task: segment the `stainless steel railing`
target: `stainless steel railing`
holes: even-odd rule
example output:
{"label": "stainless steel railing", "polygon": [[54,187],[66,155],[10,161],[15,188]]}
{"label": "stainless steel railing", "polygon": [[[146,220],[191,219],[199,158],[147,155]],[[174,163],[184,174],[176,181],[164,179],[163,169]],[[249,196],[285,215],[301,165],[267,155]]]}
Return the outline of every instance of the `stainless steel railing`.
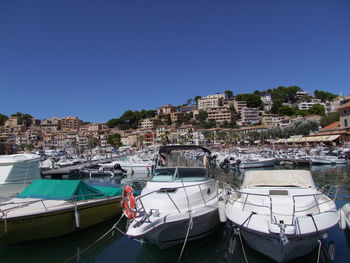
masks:
{"label": "stainless steel railing", "polygon": [[[284,223],[287,225],[294,226],[295,224],[296,214],[310,210],[316,207],[318,211],[317,213],[311,213],[314,215],[321,213],[321,206],[326,203],[333,202],[336,197],[337,192],[336,187],[332,187],[335,189],[334,195],[334,199],[329,198],[330,191],[327,191],[328,195],[321,192],[314,194],[308,194],[294,195],[290,196],[293,201],[293,211],[291,215],[287,215],[292,217],[291,224]],[[231,203],[235,202],[243,204],[242,209],[243,211],[247,205],[257,207],[269,209],[270,220],[272,224],[278,225],[277,219],[273,211],[273,201],[271,195],[264,194],[250,193],[237,190],[232,190],[237,196]],[[304,209],[297,209],[297,204],[300,204],[296,200],[299,198],[304,198],[309,196],[315,200],[315,204]],[[258,197],[264,197],[269,201],[269,205],[259,204],[253,202],[249,202],[248,199],[253,196]],[[325,200],[322,202],[319,200],[321,196],[326,196]]]}

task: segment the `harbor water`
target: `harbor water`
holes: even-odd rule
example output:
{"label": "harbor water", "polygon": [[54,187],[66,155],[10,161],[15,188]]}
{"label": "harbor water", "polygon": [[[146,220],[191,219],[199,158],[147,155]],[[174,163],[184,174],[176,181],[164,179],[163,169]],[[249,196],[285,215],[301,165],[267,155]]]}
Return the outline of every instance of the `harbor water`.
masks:
{"label": "harbor water", "polygon": [[[163,250],[149,244],[145,244],[139,241],[130,239],[117,230],[111,232],[96,243],[98,239],[111,229],[118,219],[116,218],[93,227],[60,237],[14,245],[8,245],[0,244],[0,262],[24,262],[28,263],[41,262],[97,262],[101,263],[110,262],[143,262],[177,262],[181,251],[182,245]],[[203,239],[187,243],[180,262],[246,262],[245,256],[249,262],[272,262],[269,258],[249,248],[245,243],[241,244],[240,240],[232,234],[231,228],[226,225],[222,225],[211,235]],[[349,166],[325,166],[302,167],[301,169],[310,169],[316,183],[320,187],[328,184],[338,185],[339,189],[336,202],[338,208],[350,201],[350,171]],[[319,262],[331,262],[329,257],[328,248],[330,244],[335,244],[334,262],[349,262],[350,254],[350,232],[347,228],[345,231],[336,226],[329,231],[329,235],[322,244],[322,251]],[[220,182],[227,182],[236,186],[240,185],[244,176],[244,172],[224,172],[218,169],[214,169],[214,173]],[[317,262],[318,254],[317,248],[313,253],[293,261],[294,262]],[[124,217],[117,226],[121,231],[125,231],[127,222]],[[106,178],[92,179],[95,183],[102,183],[112,180],[107,176]],[[134,178],[145,178],[147,174],[133,174]],[[88,183],[91,178],[85,179]]]}

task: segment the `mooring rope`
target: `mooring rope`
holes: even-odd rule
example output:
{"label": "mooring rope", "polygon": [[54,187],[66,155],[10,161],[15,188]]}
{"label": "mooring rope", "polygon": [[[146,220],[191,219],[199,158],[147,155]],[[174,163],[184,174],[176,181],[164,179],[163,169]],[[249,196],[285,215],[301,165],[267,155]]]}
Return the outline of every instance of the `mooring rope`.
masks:
{"label": "mooring rope", "polygon": [[317,240],[319,244],[318,253],[317,259],[317,263],[319,263],[321,251],[321,244],[322,244],[320,240],[319,239]]}
{"label": "mooring rope", "polygon": [[243,253],[245,260],[246,263],[248,263],[248,261],[244,247],[243,241],[241,236],[240,229],[237,230],[237,231],[240,241]]}
{"label": "mooring rope", "polygon": [[120,221],[123,217],[124,215],[122,214],[118,221],[113,225],[111,229],[110,229],[104,234],[99,238],[92,243],[76,254],[69,258],[64,261],[64,263],[66,263],[74,259],[79,257],[81,254],[85,252],[93,246],[100,241],[112,231],[113,231],[114,227],[115,228],[119,229],[116,226],[118,225]]}
{"label": "mooring rope", "polygon": [[192,229],[193,225],[193,221],[190,208],[189,200],[186,189],[184,185],[183,180],[181,180],[186,196],[188,208],[189,218],[189,223],[183,246],[182,247],[180,254],[178,258],[177,263],[179,263],[181,259],[182,255],[186,245],[190,229]]}

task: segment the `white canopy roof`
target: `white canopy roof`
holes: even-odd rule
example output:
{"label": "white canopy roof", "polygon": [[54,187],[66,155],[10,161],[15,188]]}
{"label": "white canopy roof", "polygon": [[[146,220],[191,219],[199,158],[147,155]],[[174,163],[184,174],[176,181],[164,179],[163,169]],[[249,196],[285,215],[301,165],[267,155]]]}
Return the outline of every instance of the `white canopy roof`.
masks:
{"label": "white canopy roof", "polygon": [[249,171],[245,172],[244,181],[243,179],[242,187],[268,186],[287,186],[310,187],[315,187],[315,185],[310,171],[306,170],[255,170],[253,171]]}
{"label": "white canopy roof", "polygon": [[10,155],[0,155],[0,165],[7,165],[16,163],[20,162],[31,161],[40,161],[40,156],[35,154],[14,154]]}

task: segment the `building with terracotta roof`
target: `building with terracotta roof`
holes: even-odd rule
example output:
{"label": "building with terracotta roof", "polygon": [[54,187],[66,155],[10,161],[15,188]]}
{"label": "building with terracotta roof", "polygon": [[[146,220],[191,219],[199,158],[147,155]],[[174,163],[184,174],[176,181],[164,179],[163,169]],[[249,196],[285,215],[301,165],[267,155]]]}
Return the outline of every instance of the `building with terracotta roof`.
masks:
{"label": "building with terracotta roof", "polygon": [[340,115],[340,127],[343,128],[349,128],[350,126],[350,102],[344,104],[339,107],[338,106],[338,110]]}

